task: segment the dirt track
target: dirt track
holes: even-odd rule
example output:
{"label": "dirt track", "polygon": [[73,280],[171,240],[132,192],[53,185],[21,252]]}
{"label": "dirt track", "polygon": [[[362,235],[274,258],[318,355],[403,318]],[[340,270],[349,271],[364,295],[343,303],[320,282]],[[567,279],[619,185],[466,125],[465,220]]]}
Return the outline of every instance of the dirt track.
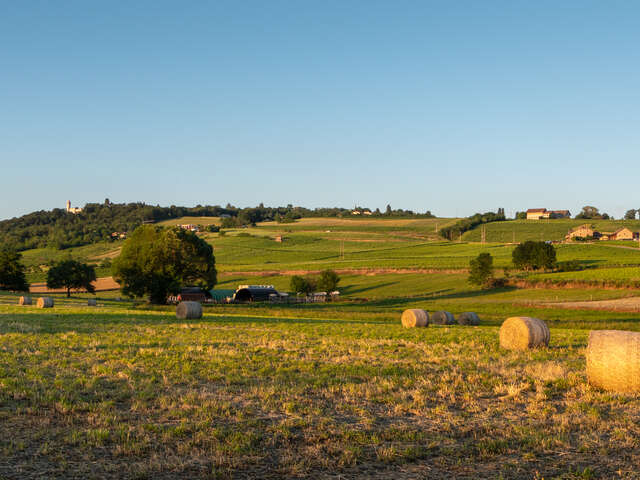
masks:
{"label": "dirt track", "polygon": [[629,297],[610,300],[588,301],[556,302],[545,303],[544,306],[551,306],[559,308],[576,309],[602,310],[611,311],[615,311],[640,312],[640,297]]}
{"label": "dirt track", "polygon": [[[468,273],[468,269],[438,269],[416,268],[364,268],[360,269],[334,269],[335,273],[349,275],[367,275],[372,276],[382,274],[425,274],[432,273],[461,274]],[[296,275],[319,274],[323,270],[266,270],[264,271],[239,271],[219,272],[219,276],[266,276],[289,275]]]}
{"label": "dirt track", "polygon": [[[116,290],[120,288],[119,284],[114,281],[112,277],[100,277],[93,283],[97,291],[103,291]],[[30,293],[66,293],[66,289],[49,289],[46,287],[46,283],[33,283],[30,287]]]}

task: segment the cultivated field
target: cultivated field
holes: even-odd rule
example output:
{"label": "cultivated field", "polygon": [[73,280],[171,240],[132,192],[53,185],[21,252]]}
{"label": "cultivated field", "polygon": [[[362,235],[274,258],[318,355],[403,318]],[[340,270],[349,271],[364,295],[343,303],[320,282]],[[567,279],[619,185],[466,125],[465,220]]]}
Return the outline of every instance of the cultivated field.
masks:
{"label": "cultivated field", "polygon": [[[341,302],[320,304],[207,306],[201,321],[177,321],[171,307],[150,307],[143,300],[121,301],[119,291],[98,293],[98,308],[85,307],[88,294],[54,295],[56,306],[50,310],[16,306],[17,296],[0,292],[0,478],[561,478],[640,478],[640,396],[608,394],[586,385],[584,352],[589,329],[640,330],[638,312],[640,250],[614,243],[556,245],[560,262],[578,261],[585,271],[511,274],[531,287],[481,290],[466,283],[468,261],[482,252],[491,253],[498,268],[510,266],[513,246],[505,243],[443,242],[435,232],[446,220],[309,219],[291,224],[264,223],[254,228],[229,230],[225,235],[203,234],[214,245],[219,278],[218,289],[233,289],[240,283],[267,283],[287,292],[291,274],[333,268],[340,272]],[[551,328],[550,348],[520,354],[499,349],[497,333],[502,320],[514,314],[542,318]],[[477,312],[483,321],[479,327],[454,326],[407,330],[399,326],[400,313],[407,308]],[[96,263],[116,255],[121,243],[114,242],[60,252],[44,250],[25,252],[25,262],[35,266],[65,254]],[[176,223],[202,223],[192,219],[180,219]],[[275,235],[284,235],[283,243],[274,242]]]}

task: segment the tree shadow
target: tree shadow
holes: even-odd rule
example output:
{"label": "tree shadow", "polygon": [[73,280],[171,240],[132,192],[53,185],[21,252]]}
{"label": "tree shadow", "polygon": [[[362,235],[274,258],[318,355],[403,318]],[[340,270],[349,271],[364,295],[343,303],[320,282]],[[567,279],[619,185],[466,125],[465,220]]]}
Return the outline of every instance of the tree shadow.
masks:
{"label": "tree shadow", "polygon": [[454,289],[441,290],[431,294],[427,294],[409,297],[394,297],[367,302],[367,305],[373,307],[380,306],[403,305],[427,301],[437,301],[457,299],[474,298],[503,293],[507,293],[519,289],[516,287],[501,287],[503,288],[488,290],[475,290],[462,292],[448,293],[444,293]]}
{"label": "tree shadow", "polygon": [[345,286],[340,288],[341,292],[341,295],[353,295],[359,293],[361,293],[372,290],[382,288],[393,286],[398,284],[400,282],[384,282],[373,285],[360,287],[350,286]]}
{"label": "tree shadow", "polygon": [[195,328],[200,324],[253,324],[257,323],[270,324],[286,323],[295,324],[389,324],[388,320],[370,319],[315,318],[291,316],[270,316],[267,311],[264,315],[239,314],[230,312],[206,312],[201,319],[177,319],[174,313],[170,312],[154,314],[139,312],[97,312],[88,314],[76,312],[28,313],[0,313],[0,334],[9,334],[13,333],[29,335],[54,334],[67,332],[86,333],[94,333],[107,332],[112,328],[119,328],[123,326],[139,326],[156,327],[194,324]]}

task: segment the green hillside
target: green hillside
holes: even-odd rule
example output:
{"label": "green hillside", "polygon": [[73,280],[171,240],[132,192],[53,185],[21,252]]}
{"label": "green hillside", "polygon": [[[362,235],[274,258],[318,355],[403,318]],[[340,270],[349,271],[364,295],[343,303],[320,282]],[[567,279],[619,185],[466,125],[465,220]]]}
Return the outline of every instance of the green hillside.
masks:
{"label": "green hillside", "polygon": [[[611,232],[624,226],[634,231],[640,231],[640,220],[585,220],[563,219],[547,220],[511,220],[484,224],[486,242],[509,243],[517,243],[529,240],[542,241],[553,241],[562,240],[570,229],[583,224],[591,224],[598,230]],[[463,234],[462,239],[466,241],[479,242],[482,238],[482,225]]]}

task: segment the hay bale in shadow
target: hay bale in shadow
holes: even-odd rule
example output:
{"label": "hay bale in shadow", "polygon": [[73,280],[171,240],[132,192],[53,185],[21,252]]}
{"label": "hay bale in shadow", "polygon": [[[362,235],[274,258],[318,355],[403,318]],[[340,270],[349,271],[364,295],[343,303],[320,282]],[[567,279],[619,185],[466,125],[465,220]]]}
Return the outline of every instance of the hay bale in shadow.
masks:
{"label": "hay bale in shadow", "polygon": [[87,302],[87,305],[90,306],[97,306],[97,299],[93,298],[89,298]]}
{"label": "hay bale in shadow", "polygon": [[32,305],[32,298],[29,296],[21,296],[19,299],[18,304],[21,305],[25,306]]}
{"label": "hay bale in shadow", "polygon": [[432,314],[430,319],[432,324],[443,325],[450,325],[455,324],[455,319],[452,313],[447,311],[437,311]]}
{"label": "hay bale in shadow", "polygon": [[457,320],[458,324],[463,325],[479,325],[479,319],[478,315],[474,312],[465,312],[458,315]]}
{"label": "hay bale in shadow", "polygon": [[408,309],[403,312],[401,317],[401,321],[402,325],[406,328],[423,327],[427,327],[429,323],[429,315],[427,311],[420,309]]}
{"label": "hay bale in shadow", "polygon": [[510,317],[503,322],[499,332],[500,347],[511,350],[523,350],[546,347],[548,346],[550,338],[550,332],[546,324],[540,319],[529,317]]}
{"label": "hay bale in shadow", "polygon": [[203,313],[202,309],[202,305],[198,302],[192,301],[184,301],[179,303],[176,309],[176,317],[179,319],[197,319],[201,318]]}
{"label": "hay bale in shadow", "polygon": [[586,352],[587,375],[589,384],[610,391],[622,393],[640,392],[640,333],[635,332],[612,330],[590,331],[588,346]]}
{"label": "hay bale in shadow", "polygon": [[53,298],[49,297],[39,297],[37,301],[37,308],[51,308],[54,306],[54,302]]}

